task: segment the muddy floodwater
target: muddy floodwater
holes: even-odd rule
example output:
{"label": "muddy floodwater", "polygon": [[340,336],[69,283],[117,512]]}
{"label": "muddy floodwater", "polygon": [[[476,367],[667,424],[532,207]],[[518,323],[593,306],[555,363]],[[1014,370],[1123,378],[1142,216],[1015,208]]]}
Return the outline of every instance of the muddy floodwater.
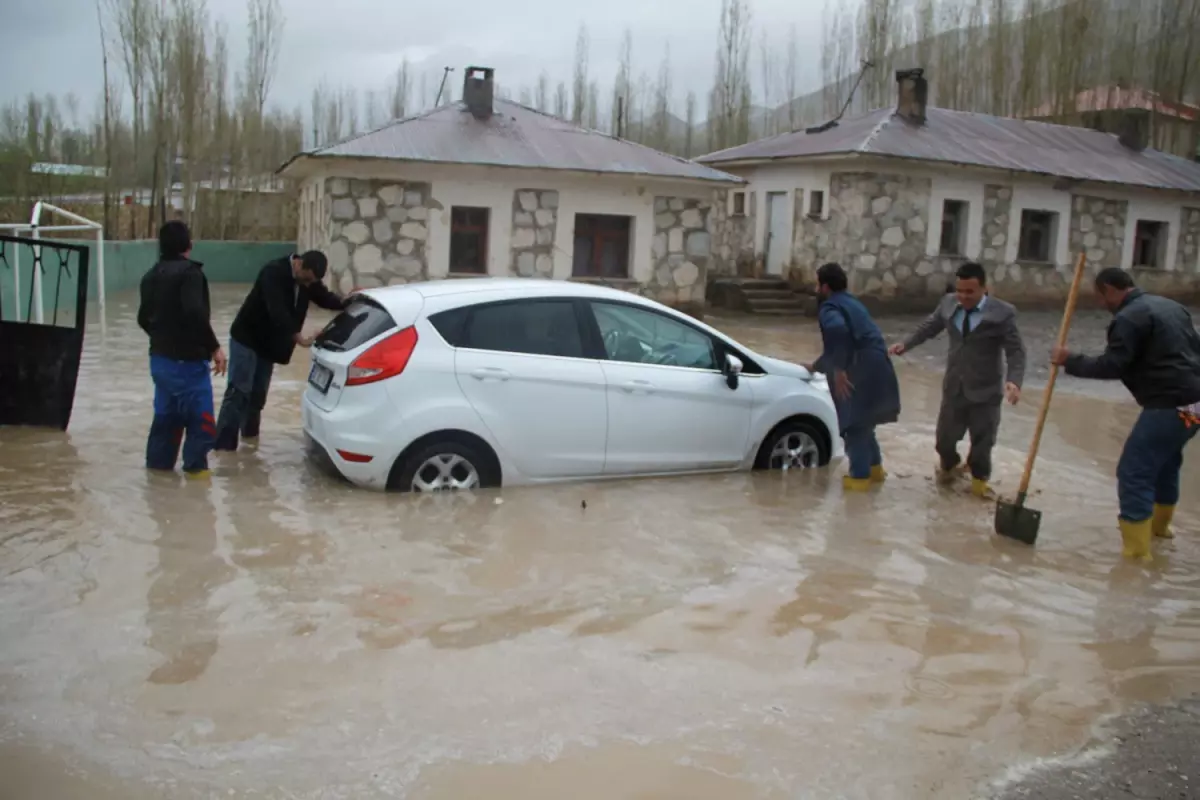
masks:
{"label": "muddy floodwater", "polygon": [[[494,798],[508,800],[623,798],[987,798],[997,784],[1086,745],[1097,721],[1141,701],[1166,702],[1200,688],[1200,500],[1199,449],[1185,471],[1178,540],[1161,546],[1151,568],[1121,565],[1115,521],[1115,461],[1137,408],[1119,387],[1089,387],[1067,380],[1050,416],[1030,503],[1045,513],[1036,550],[992,536],[992,506],[931,482],[941,340],[900,361],[903,421],[879,431],[891,479],[872,495],[843,496],[840,464],[829,470],[599,483],[422,498],[372,494],[331,480],[304,461],[299,410],[308,354],[276,373],[260,445],[217,459],[210,485],[146,472],[141,468],[151,397],[145,338],[136,325],[133,295],[112,297],[104,327],[93,313],[70,432],[0,429],[0,797],[104,800],[158,798]],[[817,354],[814,323],[730,319],[716,324],[764,353],[807,361]],[[1020,407],[1005,413],[996,459],[996,486],[1003,495],[1017,484],[1040,393],[1031,384]],[[1029,315],[1031,362],[1042,365],[1055,318]],[[226,332],[244,287],[214,287],[218,331]],[[1103,318],[1084,314],[1075,341],[1102,342]]]}

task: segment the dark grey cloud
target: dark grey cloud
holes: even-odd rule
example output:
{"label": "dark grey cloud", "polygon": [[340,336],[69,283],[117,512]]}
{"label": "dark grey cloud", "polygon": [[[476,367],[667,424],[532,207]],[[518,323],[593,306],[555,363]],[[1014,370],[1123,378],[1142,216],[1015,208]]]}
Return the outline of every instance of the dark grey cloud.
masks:
{"label": "dark grey cloud", "polygon": [[[533,86],[542,70],[550,76],[551,87],[560,80],[570,85],[578,25],[587,24],[590,38],[590,73],[604,87],[611,86],[624,28],[633,29],[635,71],[655,77],[666,46],[670,46],[675,95],[681,99],[690,88],[703,98],[712,78],[720,0],[525,0],[519,3],[490,0],[461,0],[417,3],[412,0],[283,0],[286,28],[271,100],[280,106],[307,108],[313,88],[323,81],[332,86],[354,87],[360,95],[384,89],[405,56],[417,73],[424,71],[431,99],[444,65],[458,68],[452,81],[461,82],[461,68],[468,64],[493,66],[501,83],[516,95],[521,85]],[[0,100],[6,101],[29,93],[77,94],[85,111],[92,109],[102,88],[100,39],[94,3],[87,0],[11,0],[0,26]],[[804,88],[816,85],[823,0],[757,0],[753,5],[756,25],[753,56],[757,61],[761,31],[769,32],[779,58],[783,59],[789,25],[797,25]],[[243,0],[207,0],[210,16],[225,23],[234,65],[245,57],[245,6]]]}

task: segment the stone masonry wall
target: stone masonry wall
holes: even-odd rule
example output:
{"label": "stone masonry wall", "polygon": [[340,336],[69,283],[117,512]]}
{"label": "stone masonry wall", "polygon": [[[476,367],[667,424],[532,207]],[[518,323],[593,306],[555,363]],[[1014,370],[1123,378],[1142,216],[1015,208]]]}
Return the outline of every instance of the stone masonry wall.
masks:
{"label": "stone masonry wall", "polygon": [[330,284],[343,292],[354,286],[371,287],[422,280],[428,277],[427,249],[428,230],[427,223],[431,210],[440,210],[442,206],[432,199],[430,184],[334,178],[326,181],[326,196],[331,203],[328,254],[332,276]]}
{"label": "stone masonry wall", "polygon": [[[953,279],[953,273],[966,259],[962,257],[931,257],[926,254],[931,180],[879,173],[836,173],[831,177],[830,220],[814,220],[801,215],[795,220],[792,267],[788,277],[796,289],[811,288],[817,266],[828,261],[840,262],[850,275],[851,290],[883,307],[919,308],[942,295]],[[1072,278],[1073,264],[1006,263],[1014,196],[1011,186],[989,184],[984,187],[984,206],[981,218],[982,250],[979,259],[989,274],[989,286],[999,297],[1029,305],[1061,303]],[[1082,249],[1088,253],[1090,276],[1103,267],[1121,265],[1128,203],[1088,196],[1073,197],[1071,219],[1059,221],[1067,225],[1072,256]],[[1179,241],[1179,270],[1136,270],[1136,277],[1145,288],[1180,297],[1200,297],[1200,278],[1194,267],[1200,248],[1200,209],[1187,209]]]}
{"label": "stone masonry wall", "polygon": [[1200,253],[1200,208],[1184,208],[1183,213],[1183,225],[1180,231],[1177,253],[1177,270],[1195,273],[1198,268],[1197,258]]}
{"label": "stone masonry wall", "polygon": [[1073,198],[1069,237],[1071,254],[1076,255],[1082,250],[1086,251],[1088,265],[1098,270],[1109,267],[1120,267],[1122,263],[1125,229],[1128,210],[1128,202],[1078,195]]}
{"label": "stone masonry wall", "polygon": [[925,255],[928,224],[927,214],[931,189],[931,179],[877,173],[840,173],[833,176],[831,199],[832,238],[836,241],[830,255],[840,255],[841,264],[850,269],[852,291],[889,300],[898,296],[922,296],[930,292],[933,284],[944,288],[944,278],[934,276],[935,266]]}
{"label": "stone masonry wall", "polygon": [[522,189],[514,192],[512,224],[510,274],[523,277],[552,278],[554,265],[553,252],[558,217],[559,193],[555,190]]}
{"label": "stone masonry wall", "polygon": [[712,258],[712,237],[709,227],[709,219],[714,207],[711,201],[659,196],[654,200],[655,224],[652,251],[654,269],[650,281],[643,287],[642,294],[668,305],[684,308],[702,306],[705,298],[707,276]]}
{"label": "stone masonry wall", "polygon": [[714,195],[708,220],[708,227],[712,243],[712,261],[708,273],[708,278],[752,275],[755,261],[754,244],[754,217],[749,207],[752,195],[747,193],[747,207],[745,216],[733,216],[729,214],[729,192],[724,190],[717,190]]}

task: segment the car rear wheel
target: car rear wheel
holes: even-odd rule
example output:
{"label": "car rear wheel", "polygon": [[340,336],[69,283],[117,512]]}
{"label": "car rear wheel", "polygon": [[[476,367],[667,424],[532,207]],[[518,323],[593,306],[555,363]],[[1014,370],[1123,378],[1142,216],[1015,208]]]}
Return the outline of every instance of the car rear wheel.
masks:
{"label": "car rear wheel", "polygon": [[408,455],[389,481],[389,488],[397,491],[422,493],[466,491],[498,485],[491,460],[471,445],[460,441],[446,440],[433,442],[423,446]]}
{"label": "car rear wheel", "polygon": [[802,420],[791,420],[778,425],[764,441],[755,463],[755,468],[760,470],[801,469],[822,467],[830,463],[831,451],[827,438],[816,424]]}

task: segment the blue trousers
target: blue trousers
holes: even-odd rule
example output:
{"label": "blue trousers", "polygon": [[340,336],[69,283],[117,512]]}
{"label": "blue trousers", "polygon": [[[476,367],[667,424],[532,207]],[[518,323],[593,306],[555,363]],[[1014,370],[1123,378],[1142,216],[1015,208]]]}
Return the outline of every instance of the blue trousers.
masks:
{"label": "blue trousers", "polygon": [[146,465],[148,469],[173,470],[180,454],[181,442],[183,446],[183,468],[185,472],[202,472],[208,468],[207,456],[212,448],[216,431],[213,416],[213,396],[209,361],[179,361],[151,354],[150,367],[155,390],[154,399],[154,416],[148,438],[146,452]]}
{"label": "blue trousers", "polygon": [[849,463],[849,477],[856,479],[867,479],[870,475],[871,467],[882,464],[882,457],[880,447],[877,439],[875,426],[859,426],[845,430],[843,436],[846,453]]}
{"label": "blue trousers", "polygon": [[231,338],[229,349],[227,384],[217,421],[216,450],[237,450],[239,435],[251,438],[258,437],[262,414],[273,373],[273,362],[261,357],[252,349]]}
{"label": "blue trousers", "polygon": [[1178,501],[1180,493],[1180,476],[1184,448],[1200,429],[1197,425],[1188,426],[1177,409],[1143,409],[1126,441],[1117,469],[1120,518],[1130,522],[1140,522],[1152,517],[1154,504],[1174,506]]}

